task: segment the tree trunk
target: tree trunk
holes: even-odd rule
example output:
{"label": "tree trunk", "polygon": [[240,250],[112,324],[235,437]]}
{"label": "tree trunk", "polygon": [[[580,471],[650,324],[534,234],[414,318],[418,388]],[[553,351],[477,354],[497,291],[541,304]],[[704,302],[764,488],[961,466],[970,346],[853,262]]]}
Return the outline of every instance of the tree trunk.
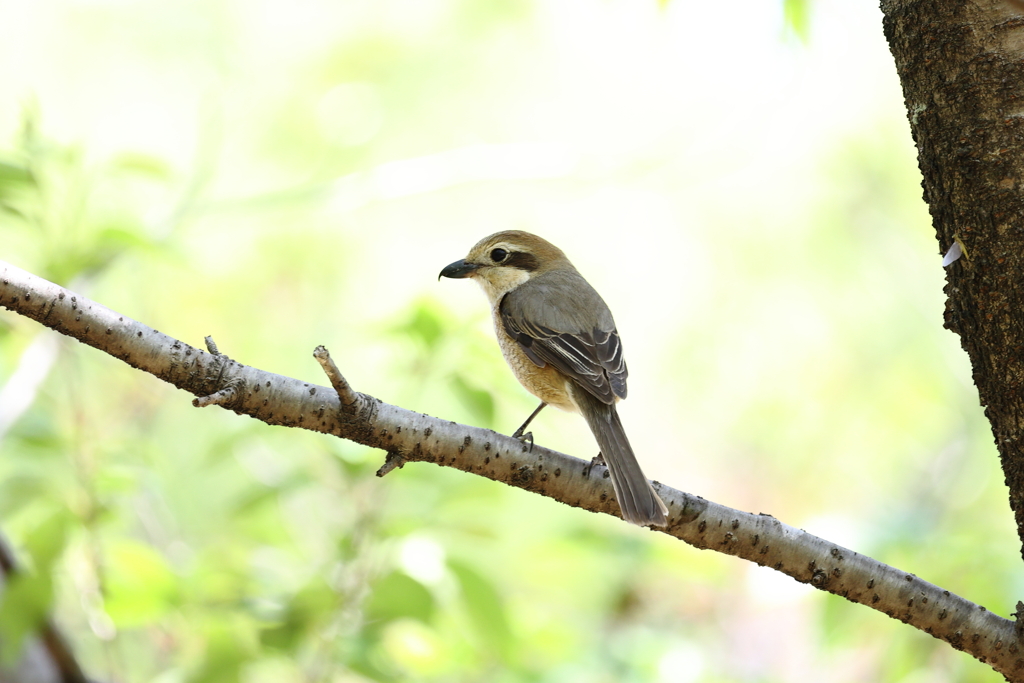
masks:
{"label": "tree trunk", "polygon": [[947,268],[945,326],[959,335],[972,363],[974,381],[994,434],[1024,554],[1024,393],[1024,185],[1024,18],[1019,7],[997,0],[958,2],[950,0],[883,0],[884,28],[903,87],[908,116],[918,151],[925,200],[929,205],[941,252],[960,240],[965,255]]}

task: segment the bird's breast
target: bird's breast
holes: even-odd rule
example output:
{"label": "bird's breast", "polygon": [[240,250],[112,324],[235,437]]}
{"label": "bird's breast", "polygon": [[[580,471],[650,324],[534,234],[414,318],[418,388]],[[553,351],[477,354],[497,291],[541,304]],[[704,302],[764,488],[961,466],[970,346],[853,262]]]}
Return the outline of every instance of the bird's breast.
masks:
{"label": "bird's breast", "polygon": [[568,385],[572,380],[549,364],[542,368],[538,366],[523,352],[518,343],[507,334],[502,323],[500,313],[496,305],[493,310],[493,320],[497,339],[504,357],[516,378],[528,391],[542,401],[561,409],[571,412],[580,412],[571,398]]}

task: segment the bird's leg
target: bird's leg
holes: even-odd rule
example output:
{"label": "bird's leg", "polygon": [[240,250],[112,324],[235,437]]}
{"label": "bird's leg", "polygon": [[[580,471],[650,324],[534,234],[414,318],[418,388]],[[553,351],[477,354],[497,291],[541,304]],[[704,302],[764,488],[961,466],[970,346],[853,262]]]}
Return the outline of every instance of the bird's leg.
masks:
{"label": "bird's leg", "polygon": [[547,404],[548,403],[542,401],[539,406],[535,409],[522,425],[512,434],[512,437],[517,439],[524,443],[529,442],[529,449],[532,453],[533,442],[534,443],[532,432],[528,432],[524,434],[525,429]]}

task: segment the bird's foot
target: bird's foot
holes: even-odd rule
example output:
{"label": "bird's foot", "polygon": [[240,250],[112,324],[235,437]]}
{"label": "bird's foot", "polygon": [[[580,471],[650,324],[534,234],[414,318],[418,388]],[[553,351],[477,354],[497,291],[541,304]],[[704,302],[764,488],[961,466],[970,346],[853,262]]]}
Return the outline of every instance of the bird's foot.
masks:
{"label": "bird's foot", "polygon": [[532,432],[523,433],[523,429],[522,427],[512,434],[512,437],[518,440],[526,446],[527,452],[532,452],[534,443],[534,438]]}
{"label": "bird's foot", "polygon": [[586,475],[588,478],[592,470],[595,465],[607,467],[603,455],[600,451],[590,462],[586,469],[585,477]]}

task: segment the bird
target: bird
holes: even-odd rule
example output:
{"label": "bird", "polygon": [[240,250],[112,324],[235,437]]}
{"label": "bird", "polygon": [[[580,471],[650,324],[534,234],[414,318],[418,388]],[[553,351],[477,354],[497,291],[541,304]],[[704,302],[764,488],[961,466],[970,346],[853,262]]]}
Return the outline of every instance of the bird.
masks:
{"label": "bird", "polygon": [[639,526],[666,526],[668,510],[641,469],[625,433],[615,405],[627,396],[627,371],[620,339],[610,308],[559,248],[539,236],[518,229],[494,233],[478,241],[464,258],[445,266],[438,278],[469,278],[481,285],[491,307],[495,333],[504,358],[523,387],[542,402],[512,436],[532,442],[532,433],[523,433],[532,420],[547,405],[582,415],[596,440],[610,476],[614,492],[624,519]]}

